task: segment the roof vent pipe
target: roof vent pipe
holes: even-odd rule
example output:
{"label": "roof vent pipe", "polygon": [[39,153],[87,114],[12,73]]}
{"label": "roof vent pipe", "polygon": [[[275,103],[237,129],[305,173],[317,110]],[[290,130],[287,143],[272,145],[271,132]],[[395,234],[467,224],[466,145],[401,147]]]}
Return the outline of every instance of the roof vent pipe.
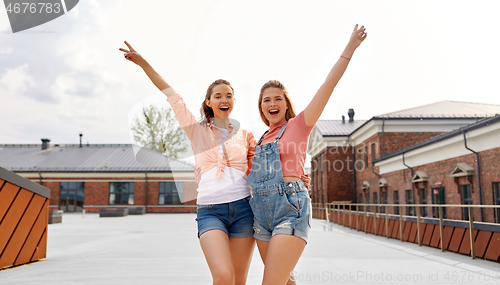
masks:
{"label": "roof vent pipe", "polygon": [[41,139],[42,143],[41,150],[46,150],[49,146],[50,139],[43,138]]}
{"label": "roof vent pipe", "polygon": [[354,120],[354,115],[355,113],[353,109],[352,108],[348,110],[349,122],[353,122]]}
{"label": "roof vent pipe", "polygon": [[345,124],[345,117],[346,116],[342,115],[342,123]]}
{"label": "roof vent pipe", "polygon": [[81,132],[79,135],[80,139],[80,143],[79,147],[82,148],[82,138],[83,134]]}

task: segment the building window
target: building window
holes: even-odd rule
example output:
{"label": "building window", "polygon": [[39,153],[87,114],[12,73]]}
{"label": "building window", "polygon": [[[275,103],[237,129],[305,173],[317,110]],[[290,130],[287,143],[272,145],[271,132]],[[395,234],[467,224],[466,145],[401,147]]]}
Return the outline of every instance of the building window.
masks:
{"label": "building window", "polygon": [[[314,184],[314,189],[316,194],[314,198],[316,203],[321,203],[321,196],[322,192],[321,183],[321,172],[319,171],[319,167],[316,167],[316,174]],[[317,158],[318,165],[320,165],[320,157]]]}
{"label": "building window", "polygon": [[109,205],[134,205],[134,182],[110,182],[109,199]]}
{"label": "building window", "polygon": [[59,210],[63,210],[65,212],[82,212],[84,204],[84,182],[60,182],[59,203]]}
{"label": "building window", "polygon": [[[494,182],[493,185],[494,198],[494,202],[496,205],[500,205],[500,197],[499,182]],[[500,208],[496,208],[495,210],[496,216],[496,222],[499,223],[500,223]]]}
{"label": "building window", "polygon": [[360,147],[357,151],[358,155],[358,157],[356,161],[354,166],[357,172],[358,171],[363,171],[366,166],[367,165],[363,165],[362,154],[362,150]]}
{"label": "building window", "polygon": [[[399,191],[397,190],[395,190],[393,194],[394,196],[394,204],[399,204]],[[399,206],[395,206],[394,208],[394,212],[395,214],[399,214]]]}
{"label": "building window", "polygon": [[[374,204],[378,204],[378,193],[374,192],[373,195],[373,202]],[[377,211],[377,206],[374,206],[375,211]]]}
{"label": "building window", "polygon": [[[368,192],[365,194],[366,200],[366,204],[369,204],[370,202],[370,196]],[[367,207],[366,211],[370,211],[370,206],[367,206]]]}
{"label": "building window", "polygon": [[[413,199],[412,190],[406,190],[405,192],[406,204],[414,204]],[[407,207],[407,215],[412,216],[414,216],[414,207]]]}
{"label": "building window", "polygon": [[[381,204],[387,204],[388,200],[387,202],[387,191],[383,191],[382,193],[381,191]],[[385,213],[386,209],[386,206],[381,206],[381,213]]]}
{"label": "building window", "polygon": [[318,156],[319,165],[318,170],[318,184],[317,182],[318,188],[318,201],[319,203],[323,203],[323,195],[324,190],[323,189],[323,171],[324,159],[324,155],[322,154]]}
{"label": "building window", "polygon": [[368,167],[368,151],[367,147],[364,148],[365,154],[365,167]]}
{"label": "building window", "polygon": [[[473,204],[473,200],[471,194],[471,185],[469,184],[467,185],[461,185],[460,188],[461,188],[462,202],[463,205],[471,205]],[[467,207],[464,207],[463,210],[463,219],[465,220],[469,220],[469,212]]]}
{"label": "building window", "polygon": [[[427,204],[427,197],[426,190],[425,188],[421,188],[420,191],[420,196],[421,204]],[[423,217],[427,217],[428,213],[427,211],[427,207],[422,207],[422,211],[421,212]]]}
{"label": "building window", "polygon": [[[359,195],[358,202],[359,203],[363,203],[363,194],[360,193]],[[358,210],[363,210],[364,209],[363,206],[360,206]]]}
{"label": "building window", "polygon": [[372,158],[372,162],[375,161],[376,157],[376,147],[375,143],[372,143],[371,146]]}
{"label": "building window", "polygon": [[[446,204],[445,193],[445,189],[444,187],[441,187],[437,188],[433,188],[432,191],[432,204]],[[433,214],[434,218],[439,218],[439,208],[434,206],[433,210]],[[443,219],[445,219],[447,215],[446,214],[446,207],[442,207],[443,215]]]}
{"label": "building window", "polygon": [[159,205],[172,204],[181,204],[181,202],[179,193],[183,193],[184,187],[183,189],[184,184],[181,182],[160,182],[159,185]]}

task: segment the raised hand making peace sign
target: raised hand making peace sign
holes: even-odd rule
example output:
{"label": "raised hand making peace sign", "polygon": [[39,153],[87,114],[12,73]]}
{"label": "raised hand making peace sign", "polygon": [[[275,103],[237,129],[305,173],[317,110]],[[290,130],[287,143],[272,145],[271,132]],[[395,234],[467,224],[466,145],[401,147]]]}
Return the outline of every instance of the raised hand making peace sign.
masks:
{"label": "raised hand making peace sign", "polygon": [[129,50],[121,48],[118,50],[125,52],[124,56],[125,56],[126,59],[131,61],[141,66],[145,61],[143,57],[126,41],[123,42],[128,46]]}

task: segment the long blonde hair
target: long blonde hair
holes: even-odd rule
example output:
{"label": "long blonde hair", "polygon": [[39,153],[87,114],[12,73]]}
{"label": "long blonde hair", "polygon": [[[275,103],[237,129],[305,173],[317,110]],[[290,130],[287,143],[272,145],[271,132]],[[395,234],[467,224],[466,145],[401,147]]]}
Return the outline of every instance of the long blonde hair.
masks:
{"label": "long blonde hair", "polygon": [[292,102],[288,91],[282,83],[277,80],[270,80],[264,84],[261,89],[260,92],[259,100],[258,105],[261,119],[268,127],[269,125],[269,121],[265,116],[262,110],[262,103],[263,95],[264,91],[268,88],[276,88],[280,89],[283,93],[287,104],[288,109],[286,110],[285,119],[287,121],[292,118],[296,117],[296,116]]}

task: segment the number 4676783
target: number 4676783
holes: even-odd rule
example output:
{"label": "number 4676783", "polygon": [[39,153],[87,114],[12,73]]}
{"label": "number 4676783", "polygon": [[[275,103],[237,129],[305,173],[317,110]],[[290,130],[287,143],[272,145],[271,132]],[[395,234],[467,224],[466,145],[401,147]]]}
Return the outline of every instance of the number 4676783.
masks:
{"label": "number 4676783", "polygon": [[22,14],[31,13],[31,14],[38,13],[55,13],[57,14],[61,12],[61,8],[62,8],[60,3],[9,3],[6,9],[8,13],[13,13],[17,14],[22,13]]}

